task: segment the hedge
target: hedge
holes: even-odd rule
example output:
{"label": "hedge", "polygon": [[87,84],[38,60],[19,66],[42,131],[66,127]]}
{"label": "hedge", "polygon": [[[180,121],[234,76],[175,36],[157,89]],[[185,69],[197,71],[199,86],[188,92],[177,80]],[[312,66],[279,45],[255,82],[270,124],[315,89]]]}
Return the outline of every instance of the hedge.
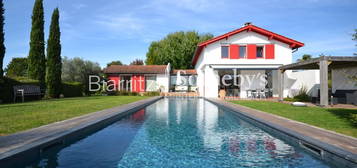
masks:
{"label": "hedge", "polygon": [[[39,82],[36,80],[34,80],[23,77],[11,78],[5,77],[1,79],[0,80],[0,100],[4,103],[8,103],[13,102],[14,97],[13,92],[13,86],[18,85],[35,85],[39,86]],[[62,84],[62,94],[66,97],[78,97],[83,96],[84,91],[84,87],[83,84],[76,82],[66,82]]]}
{"label": "hedge", "polygon": [[65,97],[78,97],[83,96],[84,92],[84,88],[83,84],[82,84],[78,82],[66,82],[62,84],[62,93],[64,96]]}
{"label": "hedge", "polygon": [[145,96],[160,96],[160,92],[150,91],[152,92],[146,92],[142,95]]}
{"label": "hedge", "polygon": [[14,97],[13,92],[13,86],[18,85],[39,85],[38,81],[25,78],[21,78],[17,80],[18,79],[7,78],[9,77],[5,77],[1,79],[0,80],[0,100],[5,103],[13,102]]}

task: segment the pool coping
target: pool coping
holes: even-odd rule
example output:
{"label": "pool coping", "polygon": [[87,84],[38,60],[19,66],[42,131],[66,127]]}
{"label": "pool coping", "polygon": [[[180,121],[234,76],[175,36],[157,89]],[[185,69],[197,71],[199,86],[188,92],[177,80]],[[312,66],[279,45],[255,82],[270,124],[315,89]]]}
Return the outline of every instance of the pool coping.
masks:
{"label": "pool coping", "polygon": [[122,117],[129,113],[134,112],[154,103],[164,97],[161,96],[156,96],[134,102],[111,108],[102,110],[84,115],[61,121],[24,131],[6,136],[0,136],[0,167],[13,167],[26,165],[25,162],[29,163],[39,158],[42,150],[57,144],[61,144],[65,141],[69,141],[84,135],[94,129],[105,126],[116,121]]}
{"label": "pool coping", "polygon": [[357,138],[344,135],[296,121],[265,112],[251,108],[229,102],[215,98],[204,98],[208,101],[219,106],[230,110],[245,118],[250,122],[275,135],[284,140],[294,143],[294,144],[304,148],[310,153],[315,153],[310,149],[315,149],[322,150],[320,155],[316,154],[315,156],[337,167],[357,167]]}

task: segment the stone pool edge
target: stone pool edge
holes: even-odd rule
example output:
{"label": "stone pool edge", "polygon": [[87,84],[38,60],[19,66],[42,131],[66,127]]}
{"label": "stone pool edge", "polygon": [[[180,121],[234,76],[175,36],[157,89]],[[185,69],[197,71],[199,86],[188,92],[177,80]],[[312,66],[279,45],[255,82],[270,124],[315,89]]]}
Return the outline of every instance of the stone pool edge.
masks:
{"label": "stone pool edge", "polygon": [[69,141],[85,135],[93,130],[101,128],[114,122],[126,115],[132,112],[134,112],[154,103],[164,97],[161,96],[156,96],[116,107],[95,112],[58,122],[53,123],[36,128],[6,136],[0,137],[0,167],[13,167],[25,165],[39,158],[42,150],[59,144],[63,144],[65,141]]}
{"label": "stone pool edge", "polygon": [[[208,101],[214,104],[227,109],[235,112],[240,116],[241,116],[251,123],[275,135],[284,140],[306,149],[310,153],[315,154],[310,149],[305,147],[310,145],[317,148],[322,150],[322,155],[314,155],[317,157],[335,166],[340,167],[357,167],[357,154],[330,143],[326,142],[326,140],[317,138],[306,133],[306,130],[298,130],[302,128],[307,128],[315,133],[327,134],[330,136],[336,136],[343,140],[350,141],[354,144],[357,144],[357,139],[352,137],[346,136],[341,136],[340,134],[329,131],[322,129],[303,123],[295,121],[285,118],[271,114],[247,107],[235,104],[229,102],[214,98],[204,98]],[[258,114],[262,114],[290,124],[296,125],[296,127],[287,127],[280,123],[274,123],[263,116],[261,117],[252,114]]]}

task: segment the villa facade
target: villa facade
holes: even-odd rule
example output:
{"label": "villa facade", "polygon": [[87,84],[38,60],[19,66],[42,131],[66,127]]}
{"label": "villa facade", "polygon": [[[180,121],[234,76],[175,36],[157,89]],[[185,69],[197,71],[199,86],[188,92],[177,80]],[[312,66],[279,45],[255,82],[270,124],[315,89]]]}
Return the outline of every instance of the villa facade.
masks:
{"label": "villa facade", "polygon": [[[303,43],[250,24],[245,24],[243,27],[201,43],[197,47],[192,62],[194,70],[177,70],[171,69],[170,65],[120,66],[116,65],[108,67],[105,72],[110,80],[114,80],[119,90],[125,90],[137,92],[155,91],[168,92],[176,92],[191,91],[198,92],[199,96],[206,97],[218,97],[222,95],[242,98],[257,97],[257,92],[264,93],[264,97],[278,97],[279,83],[278,67],[293,63],[293,52],[304,46]],[[289,96],[293,96],[297,91],[303,87],[309,90],[316,88],[319,83],[319,75],[318,71],[312,70],[299,72],[287,71],[284,74],[284,97]],[[131,84],[120,82],[123,79],[131,80]],[[149,85],[156,82],[155,86]],[[306,74],[309,74],[307,78]],[[309,91],[313,94],[313,91]]]}

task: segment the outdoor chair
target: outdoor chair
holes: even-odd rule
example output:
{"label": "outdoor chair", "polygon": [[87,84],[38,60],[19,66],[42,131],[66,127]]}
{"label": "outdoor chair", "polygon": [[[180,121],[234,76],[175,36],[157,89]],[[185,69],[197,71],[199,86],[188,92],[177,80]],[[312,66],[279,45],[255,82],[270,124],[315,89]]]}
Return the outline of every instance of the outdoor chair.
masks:
{"label": "outdoor chair", "polygon": [[246,91],[247,95],[247,98],[254,98],[252,91],[253,90],[248,90]]}
{"label": "outdoor chair", "polygon": [[24,101],[25,96],[39,96],[40,99],[42,95],[42,93],[40,87],[35,85],[18,85],[13,87],[14,95],[14,102],[16,102],[16,98],[20,96],[23,103]]}
{"label": "outdoor chair", "polygon": [[262,90],[258,90],[258,95],[260,99],[262,98],[266,98],[266,93],[265,95],[266,92],[263,88]]}
{"label": "outdoor chair", "polygon": [[257,90],[251,90],[252,98],[258,98],[258,94]]}

